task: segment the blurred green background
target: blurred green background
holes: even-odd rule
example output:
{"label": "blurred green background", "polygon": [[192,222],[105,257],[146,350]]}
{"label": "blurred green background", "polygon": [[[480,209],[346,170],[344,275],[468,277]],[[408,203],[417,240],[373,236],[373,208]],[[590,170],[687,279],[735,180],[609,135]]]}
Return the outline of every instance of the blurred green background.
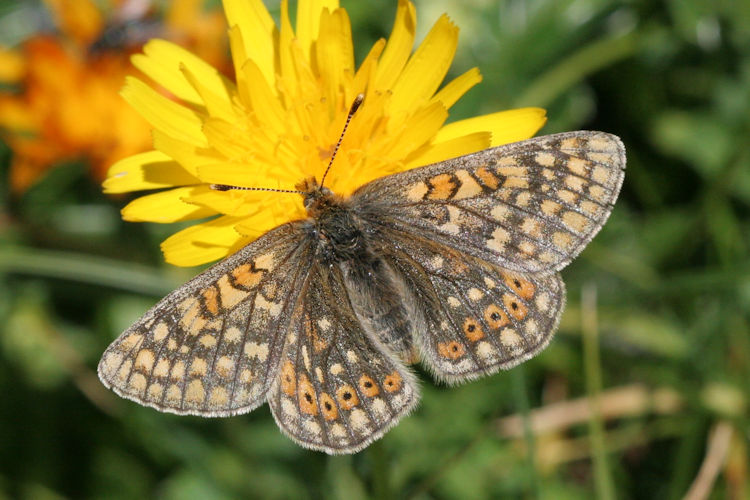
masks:
{"label": "blurred green background", "polygon": [[[694,498],[748,498],[748,399],[750,395],[750,217],[750,2],[562,0],[416,0],[420,38],[444,11],[461,27],[459,50],[449,78],[478,65],[485,79],[453,108],[453,119],[519,106],[540,106],[548,109],[549,121],[541,133],[581,129],[603,130],[621,136],[628,150],[628,166],[622,193],[609,222],[581,256],[562,273],[568,286],[568,303],[558,335],[545,352],[518,368],[454,388],[437,385],[422,371],[423,404],[376,444],[354,456],[331,457],[302,449],[280,434],[266,406],[244,416],[212,420],[163,414],[118,398],[100,385],[94,371],[104,347],[158,299],[198,271],[165,266],[158,245],[175,227],[121,222],[119,212],[128,199],[104,196],[82,162],[60,165],[22,195],[12,195],[0,179],[0,498],[346,498],[556,498],[678,499],[690,491]],[[351,15],[358,62],[377,38],[389,35],[397,1],[361,2],[341,0]],[[38,2],[0,0],[0,25],[17,27],[3,42],[17,42],[46,23],[16,21],[40,11]],[[12,152],[0,148],[0,173],[6,177]],[[277,16],[278,2],[265,2]]]}

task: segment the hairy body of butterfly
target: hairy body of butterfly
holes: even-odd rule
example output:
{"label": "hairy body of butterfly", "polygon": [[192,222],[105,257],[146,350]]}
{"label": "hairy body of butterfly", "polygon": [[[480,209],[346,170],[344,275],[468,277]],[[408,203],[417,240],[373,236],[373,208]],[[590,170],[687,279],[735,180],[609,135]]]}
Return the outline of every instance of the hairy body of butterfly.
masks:
{"label": "hairy body of butterfly", "polygon": [[375,222],[381,209],[376,205],[368,207],[360,206],[332,193],[329,189],[318,185],[316,179],[309,179],[297,186],[305,193],[304,205],[311,218],[302,226],[313,243],[316,259],[329,267],[329,272],[339,273],[345,283],[349,301],[355,314],[367,331],[404,362],[409,363],[416,361],[412,322],[417,311],[407,311],[407,305],[413,303],[413,299],[399,277],[382,258],[382,242],[388,241],[388,236]]}
{"label": "hairy body of butterfly", "polygon": [[98,368],[102,381],[122,396],[163,411],[208,416],[226,416],[247,412],[267,401],[280,428],[301,445],[330,453],[352,453],[378,438],[418,403],[418,387],[407,365],[420,360],[439,379],[455,383],[509,368],[531,357],[547,345],[557,325],[564,303],[564,286],[558,272],[581,251],[607,219],[622,183],[625,163],[624,147],[616,137],[598,132],[577,132],[541,137],[377,179],[345,199],[309,179],[300,184],[309,218],[279,226],[166,297],[108,347]]}

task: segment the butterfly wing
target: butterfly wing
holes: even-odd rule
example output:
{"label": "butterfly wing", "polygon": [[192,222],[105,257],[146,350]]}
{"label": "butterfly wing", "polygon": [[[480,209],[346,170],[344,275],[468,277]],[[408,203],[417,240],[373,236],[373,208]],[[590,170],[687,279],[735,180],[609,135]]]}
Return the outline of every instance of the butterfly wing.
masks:
{"label": "butterfly wing", "polygon": [[290,311],[311,263],[309,245],[296,222],[273,230],[165,297],[109,346],[103,355],[98,370],[101,381],[123,397],[165,412],[206,416],[223,416],[248,412],[263,402],[278,368],[279,352],[291,318]]}
{"label": "butterfly wing", "polygon": [[352,204],[380,234],[375,240],[381,243],[376,250],[402,278],[405,298],[413,314],[415,334],[424,361],[438,377],[454,383],[514,366],[536,354],[547,345],[557,326],[564,305],[565,287],[557,271],[571,261],[596,234],[608,217],[624,177],[625,151],[619,139],[606,133],[581,131],[540,137],[496,148],[378,179],[360,188],[352,197]]}
{"label": "butterfly wing", "polygon": [[510,368],[532,357],[547,346],[553,335],[564,307],[565,291],[563,282],[558,273],[531,273],[523,274],[502,269],[428,239],[415,237],[395,230],[383,232],[390,244],[381,250],[384,260],[402,277],[413,317],[417,319],[416,339],[424,362],[438,378],[451,382],[458,382]]}
{"label": "butterfly wing", "polygon": [[300,445],[329,453],[354,453],[380,437],[414,407],[418,400],[418,389],[412,374],[371,335],[367,333],[353,311],[340,269],[336,266],[313,265],[294,310],[278,377],[268,396],[269,405],[280,429]]}
{"label": "butterfly wing", "polygon": [[410,234],[428,237],[433,241],[520,273],[559,270],[569,263],[596,234],[608,217],[619,192],[624,177],[625,151],[621,141],[615,136],[600,132],[581,131],[539,137],[499,147],[378,179],[361,187],[352,198],[365,211],[377,206],[378,220],[388,219],[388,224]]}

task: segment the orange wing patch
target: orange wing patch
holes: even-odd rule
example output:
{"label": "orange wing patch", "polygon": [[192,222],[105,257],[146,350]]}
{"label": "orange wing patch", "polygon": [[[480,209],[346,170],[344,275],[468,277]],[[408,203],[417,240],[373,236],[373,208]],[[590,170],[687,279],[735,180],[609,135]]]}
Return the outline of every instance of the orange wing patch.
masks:
{"label": "orange wing patch", "polygon": [[432,177],[428,182],[431,188],[426,197],[433,200],[448,200],[453,196],[457,189],[457,184],[452,175],[444,173]]}
{"label": "orange wing patch", "polygon": [[521,297],[526,300],[530,299],[534,296],[535,288],[531,282],[522,278],[508,274],[503,274],[503,276],[505,283],[510,289],[514,291]]}
{"label": "orange wing patch", "polygon": [[231,274],[237,286],[247,288],[252,288],[258,285],[262,278],[264,270],[256,270],[249,264],[243,264],[232,270]]}
{"label": "orange wing patch", "polygon": [[215,287],[211,286],[204,291],[203,294],[204,305],[206,309],[210,314],[214,316],[218,314],[220,310],[219,297],[219,291]]}
{"label": "orange wing patch", "polygon": [[455,341],[449,341],[451,342],[439,343],[437,345],[439,354],[443,357],[448,359],[455,360],[461,357],[465,354],[465,350],[464,346],[459,343]]}
{"label": "orange wing patch", "polygon": [[481,167],[475,170],[475,174],[483,184],[492,190],[496,190],[498,187],[500,182],[497,176],[491,172],[487,167]]}

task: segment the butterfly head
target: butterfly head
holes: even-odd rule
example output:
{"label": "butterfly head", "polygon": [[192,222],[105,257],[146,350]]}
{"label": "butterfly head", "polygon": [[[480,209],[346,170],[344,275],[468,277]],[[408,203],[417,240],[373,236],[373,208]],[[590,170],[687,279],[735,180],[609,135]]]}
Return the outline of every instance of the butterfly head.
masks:
{"label": "butterfly head", "polygon": [[333,193],[330,189],[319,184],[315,177],[310,177],[297,184],[296,188],[301,191],[304,199],[304,205],[307,212],[310,217],[317,218],[323,212],[342,205],[343,199],[339,196]]}

